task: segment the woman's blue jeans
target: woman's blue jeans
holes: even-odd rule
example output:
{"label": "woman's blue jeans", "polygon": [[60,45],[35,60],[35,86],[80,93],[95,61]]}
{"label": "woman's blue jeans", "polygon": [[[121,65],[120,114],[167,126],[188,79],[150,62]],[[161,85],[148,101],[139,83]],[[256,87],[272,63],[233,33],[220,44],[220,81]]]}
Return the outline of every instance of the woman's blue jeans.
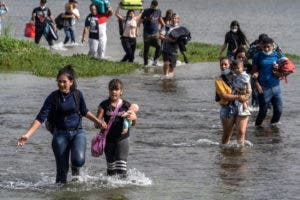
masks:
{"label": "woman's blue jeans", "polygon": [[274,87],[268,88],[264,88],[262,94],[258,94],[259,104],[259,111],[256,120],[255,125],[257,126],[261,125],[266,116],[268,108],[271,102],[273,109],[273,115],[271,120],[271,124],[279,122],[282,112],[282,104],[283,106],[282,100],[282,96],[280,87],[279,85]]}
{"label": "woman's blue jeans", "polygon": [[53,134],[52,147],[55,156],[57,169],[56,183],[66,183],[67,179],[67,176],[69,168],[69,161],[71,156],[71,161],[72,167],[81,167],[85,164],[86,141],[86,134],[84,129],[78,129],[73,131],[59,130],[55,130]]}

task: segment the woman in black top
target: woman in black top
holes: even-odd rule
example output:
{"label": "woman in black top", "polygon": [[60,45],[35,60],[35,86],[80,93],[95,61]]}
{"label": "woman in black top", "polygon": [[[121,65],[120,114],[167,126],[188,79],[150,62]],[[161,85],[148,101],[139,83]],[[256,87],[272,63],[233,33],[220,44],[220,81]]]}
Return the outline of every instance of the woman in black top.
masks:
{"label": "woman in black top", "polygon": [[225,40],[219,55],[221,58],[225,49],[227,48],[227,57],[232,61],[234,60],[234,56],[238,48],[241,47],[245,48],[249,46],[248,43],[248,41],[245,35],[241,29],[239,24],[238,21],[232,21],[230,25],[230,31],[226,33],[225,38]]}

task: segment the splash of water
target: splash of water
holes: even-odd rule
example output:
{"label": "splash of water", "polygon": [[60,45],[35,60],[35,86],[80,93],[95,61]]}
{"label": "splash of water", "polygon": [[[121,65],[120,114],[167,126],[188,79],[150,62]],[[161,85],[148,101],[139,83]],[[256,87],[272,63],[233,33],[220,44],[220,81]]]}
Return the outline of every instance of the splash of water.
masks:
{"label": "splash of water", "polygon": [[116,176],[106,176],[102,174],[95,176],[90,175],[83,170],[77,181],[67,183],[69,184],[63,185],[55,184],[55,178],[50,176],[43,173],[40,174],[41,176],[40,180],[35,182],[30,180],[24,180],[19,178],[15,180],[11,181],[4,181],[0,182],[0,188],[10,190],[22,190],[43,191],[49,193],[54,191],[63,189],[69,191],[89,191],[102,188],[111,189],[127,187],[133,186],[137,186],[144,187],[152,185],[152,180],[143,173],[134,168],[128,170],[128,177],[125,179],[121,179]]}

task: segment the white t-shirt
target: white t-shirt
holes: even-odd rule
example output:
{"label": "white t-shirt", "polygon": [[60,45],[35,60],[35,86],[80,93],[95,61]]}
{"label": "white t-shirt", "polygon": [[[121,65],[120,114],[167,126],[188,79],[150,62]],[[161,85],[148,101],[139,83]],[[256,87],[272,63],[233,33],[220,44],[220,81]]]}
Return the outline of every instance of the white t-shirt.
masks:
{"label": "white t-shirt", "polygon": [[[74,14],[79,16],[80,18],[80,14],[78,9],[76,8],[74,8],[73,11]],[[76,23],[76,19],[73,19],[72,21],[72,25],[74,25]]]}

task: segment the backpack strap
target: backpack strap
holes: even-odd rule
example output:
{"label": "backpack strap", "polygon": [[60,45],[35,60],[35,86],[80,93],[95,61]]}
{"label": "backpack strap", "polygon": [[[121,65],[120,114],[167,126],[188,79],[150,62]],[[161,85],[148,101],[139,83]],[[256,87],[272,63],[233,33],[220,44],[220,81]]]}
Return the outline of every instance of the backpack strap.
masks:
{"label": "backpack strap", "polygon": [[59,90],[57,90],[53,92],[52,95],[52,103],[51,101],[52,105],[56,106],[55,107],[54,112],[54,115],[58,109],[58,106],[60,102],[59,94]]}
{"label": "backpack strap", "polygon": [[74,92],[74,94],[76,106],[77,114],[78,112],[79,116],[81,116],[80,109],[80,97],[79,90],[76,89]]}

